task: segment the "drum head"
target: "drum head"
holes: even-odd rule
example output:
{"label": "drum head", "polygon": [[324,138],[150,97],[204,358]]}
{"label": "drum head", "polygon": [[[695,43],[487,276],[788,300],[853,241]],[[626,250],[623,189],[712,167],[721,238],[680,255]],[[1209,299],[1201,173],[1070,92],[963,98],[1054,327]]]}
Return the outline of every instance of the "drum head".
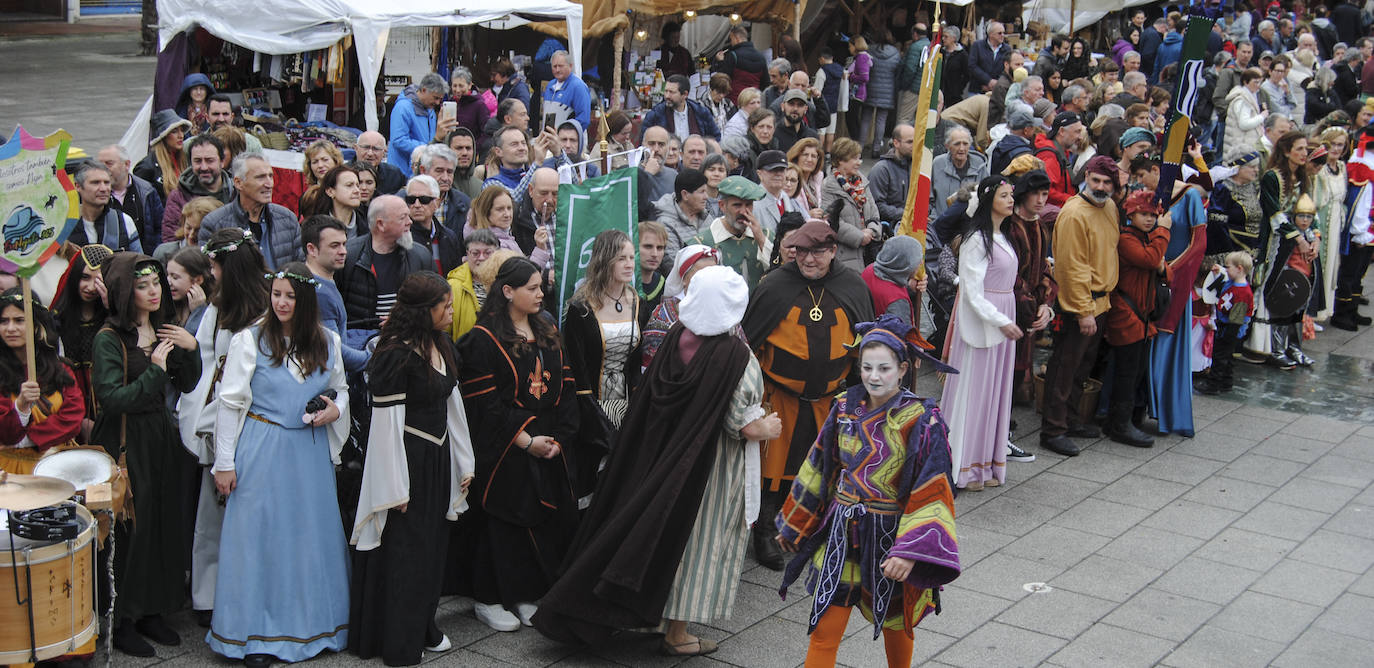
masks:
{"label": "drum head", "polygon": [[85,449],[72,449],[45,455],[34,467],[34,475],[53,477],[69,482],[79,491],[83,490],[92,485],[110,481],[114,468],[114,462],[108,455],[100,451]]}

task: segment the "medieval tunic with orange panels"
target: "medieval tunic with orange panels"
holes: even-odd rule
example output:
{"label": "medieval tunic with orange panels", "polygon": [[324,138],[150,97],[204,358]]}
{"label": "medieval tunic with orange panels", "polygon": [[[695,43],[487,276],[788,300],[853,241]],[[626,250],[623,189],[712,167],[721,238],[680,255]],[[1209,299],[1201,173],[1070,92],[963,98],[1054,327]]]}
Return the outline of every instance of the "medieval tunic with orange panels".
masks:
{"label": "medieval tunic with orange panels", "polygon": [[764,492],[784,491],[801,466],[830,408],[834,394],[844,387],[852,365],[846,345],[854,342],[854,324],[873,320],[872,301],[860,275],[835,261],[827,275],[815,281],[807,280],[794,263],[788,263],[767,274],[752,295],[742,326],[764,372],[764,405],[777,413],[782,423],[782,436],[764,444],[761,463]]}
{"label": "medieval tunic with orange panels", "polygon": [[[780,539],[798,548],[786,569],[780,594],[806,570],[806,587],[814,596],[808,625],[812,631],[830,606],[857,606],[873,625],[875,639],[881,629],[906,631],[907,635],[928,612],[938,610],[938,588],[958,577],[961,571],[955,526],[948,431],[934,400],[922,399],[904,389],[880,406],[873,406],[864,387],[853,387],[837,399],[794,482],[776,523]],[[900,582],[882,576],[881,563],[890,556],[915,561],[907,578]]]}

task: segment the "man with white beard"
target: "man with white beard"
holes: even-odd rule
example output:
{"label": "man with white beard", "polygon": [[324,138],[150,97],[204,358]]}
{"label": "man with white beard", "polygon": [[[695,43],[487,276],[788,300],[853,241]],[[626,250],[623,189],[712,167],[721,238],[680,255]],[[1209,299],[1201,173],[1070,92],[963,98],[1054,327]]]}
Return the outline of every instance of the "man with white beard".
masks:
{"label": "man with white beard", "polygon": [[380,328],[395,302],[397,290],[405,278],[412,273],[435,268],[430,253],[426,247],[414,244],[408,207],[402,198],[392,195],[382,195],[373,199],[368,210],[369,233],[350,240],[347,245],[347,259],[343,268],[334,276],[344,301],[348,320],[349,345],[357,347]]}

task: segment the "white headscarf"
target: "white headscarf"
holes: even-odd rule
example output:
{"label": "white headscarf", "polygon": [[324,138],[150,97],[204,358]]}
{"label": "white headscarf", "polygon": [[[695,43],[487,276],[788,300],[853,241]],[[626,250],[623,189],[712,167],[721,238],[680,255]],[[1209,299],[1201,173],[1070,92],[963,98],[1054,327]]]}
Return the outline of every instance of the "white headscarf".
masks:
{"label": "white headscarf", "polygon": [[748,288],[743,278],[731,268],[722,266],[704,267],[694,276],[686,296],[680,303],[679,312],[680,321],[689,330],[699,336],[713,336],[722,334],[730,330],[741,322],[749,300]]}
{"label": "white headscarf", "polygon": [[[699,259],[702,253],[709,253],[715,250],[711,247],[700,244],[693,244],[681,248],[676,255],[672,270],[667,278],[665,288],[664,297],[681,296],[684,291],[683,277],[691,268],[691,264],[695,264],[695,260],[688,264],[688,259],[695,257]],[[712,255],[717,260],[719,264],[719,255]]]}

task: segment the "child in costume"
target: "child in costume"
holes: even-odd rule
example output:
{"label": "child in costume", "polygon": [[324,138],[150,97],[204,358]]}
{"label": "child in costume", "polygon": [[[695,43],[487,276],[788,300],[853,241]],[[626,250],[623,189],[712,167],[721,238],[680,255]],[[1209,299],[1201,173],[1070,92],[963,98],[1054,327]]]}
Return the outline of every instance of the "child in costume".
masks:
{"label": "child in costume", "polygon": [[[1277,255],[1283,266],[1296,270],[1307,278],[1310,289],[1319,247],[1319,236],[1313,227],[1316,211],[1315,203],[1308,195],[1304,194],[1299,197],[1293,213],[1293,222],[1298,231],[1297,236],[1281,241]],[[1281,366],[1290,368],[1294,365],[1309,367],[1315,362],[1302,351],[1302,338],[1303,317],[1307,310],[1305,301],[1304,307],[1290,316],[1271,318],[1272,325],[1271,336],[1273,356]]]}
{"label": "child in costume", "polygon": [[[934,401],[918,397],[910,391],[918,356],[927,357],[914,345],[920,334],[899,318],[885,313],[874,322],[858,324],[861,383],[838,396],[776,520],[779,544],[794,555],[786,569],[780,595],[807,569],[807,589],[815,596],[809,618],[810,638],[806,666],[834,666],[852,606],[857,606],[873,626],[873,638],[882,633],[889,666],[910,666],[915,625],[930,611],[939,611],[939,588],[960,575],[955,529],[948,430]],[[954,369],[935,361],[938,370],[954,374]]]}
{"label": "child in costume", "polygon": [[1218,394],[1231,391],[1233,384],[1233,355],[1245,335],[1254,312],[1254,295],[1247,278],[1253,267],[1253,258],[1246,252],[1236,251],[1226,255],[1224,274],[1221,267],[1214,266],[1212,270],[1213,276],[1203,288],[1216,294],[1216,328],[1213,347],[1212,368],[1208,376],[1195,383],[1195,389],[1202,394]]}
{"label": "child in costume", "polygon": [[1200,266],[1191,291],[1191,332],[1190,336],[1192,343],[1191,368],[1195,380],[1199,379],[1212,365],[1214,338],[1216,326],[1213,317],[1216,295],[1211,291],[1204,289],[1204,285],[1212,275],[1211,269],[1221,265],[1205,262]]}

